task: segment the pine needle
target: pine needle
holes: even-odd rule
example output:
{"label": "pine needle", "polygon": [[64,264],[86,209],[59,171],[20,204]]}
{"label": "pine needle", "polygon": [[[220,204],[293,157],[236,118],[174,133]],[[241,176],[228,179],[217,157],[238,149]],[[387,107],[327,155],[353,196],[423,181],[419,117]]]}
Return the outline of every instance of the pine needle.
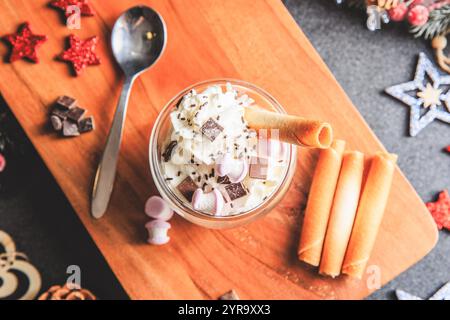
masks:
{"label": "pine needle", "polygon": [[450,5],[445,5],[440,8],[433,10],[430,14],[428,21],[424,25],[420,26],[412,27],[410,32],[414,34],[414,37],[423,37],[426,39],[430,39],[447,31],[450,27]]}

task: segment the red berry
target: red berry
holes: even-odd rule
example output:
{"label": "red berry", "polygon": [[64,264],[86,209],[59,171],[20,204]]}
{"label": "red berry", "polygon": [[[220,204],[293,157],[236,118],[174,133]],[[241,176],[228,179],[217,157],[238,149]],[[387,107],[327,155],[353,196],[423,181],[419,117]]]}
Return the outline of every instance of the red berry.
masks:
{"label": "red berry", "polygon": [[1,153],[0,156],[0,172],[3,172],[6,166],[6,161],[3,155]]}
{"label": "red berry", "polygon": [[408,20],[411,25],[416,26],[420,26],[424,24],[428,21],[429,13],[428,9],[425,6],[421,5],[417,5],[408,11]]}
{"label": "red berry", "polygon": [[388,12],[391,20],[394,21],[403,21],[408,11],[408,9],[407,5],[403,2],[397,6],[393,8],[391,8]]}
{"label": "red berry", "polygon": [[410,4],[411,7],[413,7],[417,5],[421,5],[423,2],[423,0],[413,0]]}

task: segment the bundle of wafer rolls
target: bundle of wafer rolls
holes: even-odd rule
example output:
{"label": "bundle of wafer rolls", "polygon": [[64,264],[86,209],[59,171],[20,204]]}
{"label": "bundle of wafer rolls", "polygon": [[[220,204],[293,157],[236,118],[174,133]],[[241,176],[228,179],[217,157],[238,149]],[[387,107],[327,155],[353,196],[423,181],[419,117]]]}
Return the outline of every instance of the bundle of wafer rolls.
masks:
{"label": "bundle of wafer rolls", "polygon": [[370,166],[367,176],[363,184],[364,166],[364,156],[361,152],[355,151],[344,152],[345,142],[341,140],[335,140],[329,148],[321,151],[314,174],[305,213],[298,251],[299,260],[318,267],[321,274],[336,277],[342,273],[357,278],[361,278],[372,251],[384,213],[391,187],[397,156],[393,154],[383,153],[376,154],[371,160]]}
{"label": "bundle of wafer rolls", "polygon": [[246,107],[244,117],[250,127],[257,130],[262,129],[277,130],[279,140],[289,143],[302,146],[318,148],[327,148],[331,145],[333,138],[332,128],[330,124],[322,121],[307,119],[293,115],[281,114],[267,111],[251,107]]}

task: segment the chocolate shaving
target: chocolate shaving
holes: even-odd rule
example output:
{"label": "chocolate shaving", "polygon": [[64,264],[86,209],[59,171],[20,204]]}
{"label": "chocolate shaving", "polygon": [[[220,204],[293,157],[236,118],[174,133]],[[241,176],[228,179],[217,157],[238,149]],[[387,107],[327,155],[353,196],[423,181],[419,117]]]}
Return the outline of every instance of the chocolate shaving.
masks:
{"label": "chocolate shaving", "polygon": [[180,109],[179,108],[184,98],[183,96],[177,103],[176,105],[176,109]]}
{"label": "chocolate shaving", "polygon": [[177,146],[178,142],[174,140],[169,143],[164,152],[162,155],[164,162],[169,162],[172,156],[173,149]]}

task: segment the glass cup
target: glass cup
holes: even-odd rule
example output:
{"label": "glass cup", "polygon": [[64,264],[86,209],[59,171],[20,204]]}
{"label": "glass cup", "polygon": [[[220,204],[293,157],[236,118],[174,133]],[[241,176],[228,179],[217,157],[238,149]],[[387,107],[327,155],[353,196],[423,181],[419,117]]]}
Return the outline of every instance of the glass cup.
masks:
{"label": "glass cup", "polygon": [[245,94],[254,100],[256,105],[261,108],[271,111],[281,113],[286,113],[277,101],[269,94],[260,88],[252,84],[240,80],[226,79],[214,79],[195,84],[185,89],[175,96],[161,111],[154,125],[150,139],[149,150],[149,157],[151,173],[156,186],[163,199],[167,201],[171,208],[178,214],[187,220],[203,227],[216,229],[229,228],[240,226],[263,216],[276,206],[286,193],[292,181],[296,167],[297,150],[296,146],[288,144],[286,159],[287,159],[284,175],[279,184],[269,197],[260,204],[252,209],[235,215],[227,216],[214,216],[194,210],[190,202],[176,194],[167,183],[164,178],[161,163],[161,157],[167,138],[171,133],[172,128],[170,118],[170,114],[175,108],[178,101],[192,89],[201,92],[209,87],[218,85],[225,89],[227,83],[230,83],[234,89],[238,92],[238,96]]}

